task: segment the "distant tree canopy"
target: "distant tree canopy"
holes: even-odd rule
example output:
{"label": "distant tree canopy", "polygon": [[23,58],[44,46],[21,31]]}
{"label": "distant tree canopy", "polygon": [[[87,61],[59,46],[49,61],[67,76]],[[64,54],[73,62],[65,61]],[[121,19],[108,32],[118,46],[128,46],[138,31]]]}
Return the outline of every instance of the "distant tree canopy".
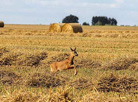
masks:
{"label": "distant tree canopy", "polygon": [[96,16],[92,17],[92,25],[117,25],[117,20],[113,18],[108,18],[105,16]]}
{"label": "distant tree canopy", "polygon": [[66,16],[62,21],[62,23],[79,23],[78,20],[80,19],[78,17],[73,15],[68,15],[70,16]]}
{"label": "distant tree canopy", "polygon": [[85,22],[84,21],[82,25],[88,25],[89,27],[89,23]]}

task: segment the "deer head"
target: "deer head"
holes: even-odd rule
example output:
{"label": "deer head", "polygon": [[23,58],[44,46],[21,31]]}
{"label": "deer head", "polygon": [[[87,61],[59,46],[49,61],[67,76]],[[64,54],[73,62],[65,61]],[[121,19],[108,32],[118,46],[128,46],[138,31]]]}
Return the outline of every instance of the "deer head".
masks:
{"label": "deer head", "polygon": [[74,50],[71,48],[70,47],[71,53],[73,56],[78,56],[78,54],[76,50],[76,46]]}

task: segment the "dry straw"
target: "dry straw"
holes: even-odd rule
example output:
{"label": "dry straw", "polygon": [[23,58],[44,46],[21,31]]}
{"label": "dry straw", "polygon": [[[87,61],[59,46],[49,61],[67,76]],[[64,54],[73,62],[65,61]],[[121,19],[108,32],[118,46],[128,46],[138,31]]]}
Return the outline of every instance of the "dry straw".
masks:
{"label": "dry straw", "polygon": [[49,32],[61,32],[62,30],[62,25],[63,27],[64,23],[54,23],[52,24],[51,24],[49,28]]}
{"label": "dry straw", "polygon": [[0,27],[4,27],[4,22],[2,21],[0,21]]}
{"label": "dry straw", "polygon": [[78,33],[79,31],[79,33],[83,32],[81,25],[77,23],[67,23],[65,24],[64,24],[62,28],[62,32],[73,33]]}

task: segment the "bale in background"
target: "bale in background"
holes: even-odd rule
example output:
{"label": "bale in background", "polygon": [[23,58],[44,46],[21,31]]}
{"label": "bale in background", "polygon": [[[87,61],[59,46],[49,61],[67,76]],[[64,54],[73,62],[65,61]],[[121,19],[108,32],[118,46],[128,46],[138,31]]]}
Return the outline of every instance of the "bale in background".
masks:
{"label": "bale in background", "polygon": [[52,24],[51,24],[49,28],[49,32],[61,32],[62,30],[62,25],[63,27],[64,23],[54,23]]}
{"label": "bale in background", "polygon": [[4,22],[2,21],[0,21],[0,27],[4,27]]}
{"label": "bale in background", "polygon": [[79,33],[83,32],[81,25],[77,23],[66,23],[68,24],[64,24],[62,28],[62,32],[73,33],[78,33],[79,31]]}

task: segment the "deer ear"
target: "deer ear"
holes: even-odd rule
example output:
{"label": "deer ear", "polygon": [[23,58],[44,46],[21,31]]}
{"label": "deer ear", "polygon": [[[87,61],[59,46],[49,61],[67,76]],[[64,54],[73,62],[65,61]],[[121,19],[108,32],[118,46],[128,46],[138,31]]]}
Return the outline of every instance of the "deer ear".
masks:
{"label": "deer ear", "polygon": [[73,51],[73,50],[70,46],[70,50]]}
{"label": "deer ear", "polygon": [[75,52],[76,50],[76,46],[74,50]]}

